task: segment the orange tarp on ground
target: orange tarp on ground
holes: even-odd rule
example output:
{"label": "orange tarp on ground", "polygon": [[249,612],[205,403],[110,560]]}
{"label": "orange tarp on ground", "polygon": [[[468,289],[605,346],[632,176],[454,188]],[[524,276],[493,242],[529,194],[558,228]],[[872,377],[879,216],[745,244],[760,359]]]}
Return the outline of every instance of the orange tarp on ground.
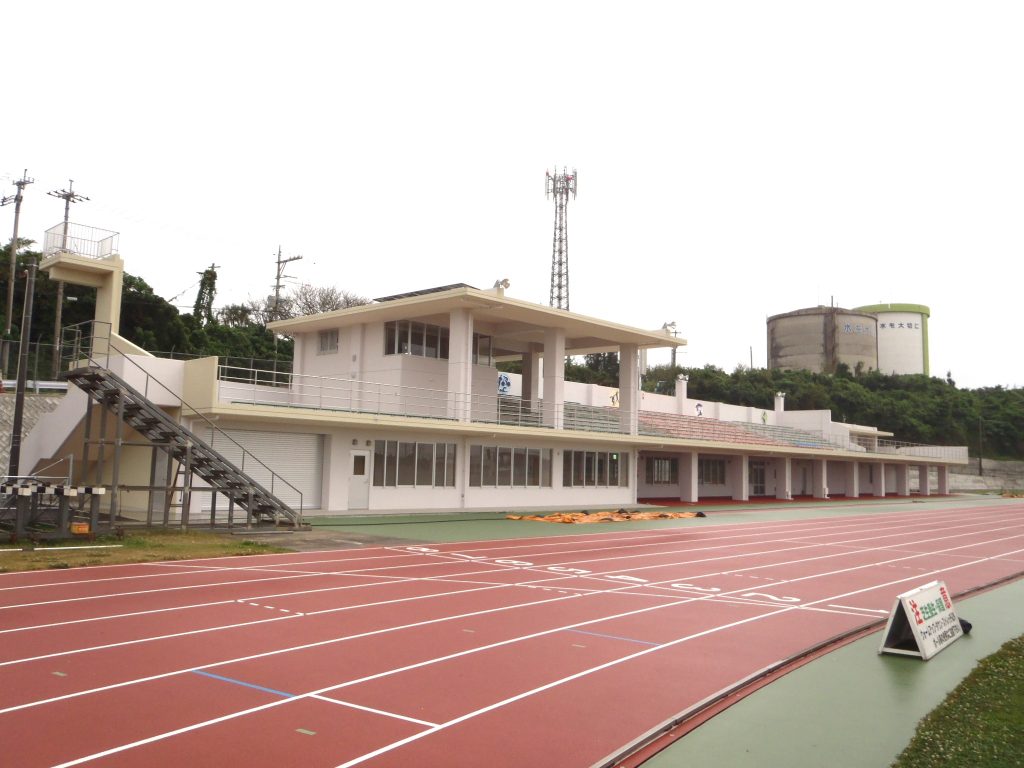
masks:
{"label": "orange tarp on ground", "polygon": [[547,515],[510,515],[505,519],[514,520],[525,520],[556,523],[594,523],[639,520],[648,520],[705,517],[702,512],[671,512],[661,511],[653,512],[627,511],[623,509],[613,511],[556,513]]}

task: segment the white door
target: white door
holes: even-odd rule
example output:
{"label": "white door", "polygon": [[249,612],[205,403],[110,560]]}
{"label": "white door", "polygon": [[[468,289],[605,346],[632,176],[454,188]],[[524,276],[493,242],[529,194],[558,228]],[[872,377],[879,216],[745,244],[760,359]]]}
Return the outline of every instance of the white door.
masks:
{"label": "white door", "polygon": [[766,493],[766,467],[764,461],[759,461],[751,460],[749,463],[749,470],[748,474],[749,480],[749,494],[753,496],[764,496]]}
{"label": "white door", "polygon": [[348,500],[348,510],[361,510],[368,509],[368,505],[370,481],[370,473],[369,469],[370,457],[369,451],[363,450],[350,450],[350,470]]}

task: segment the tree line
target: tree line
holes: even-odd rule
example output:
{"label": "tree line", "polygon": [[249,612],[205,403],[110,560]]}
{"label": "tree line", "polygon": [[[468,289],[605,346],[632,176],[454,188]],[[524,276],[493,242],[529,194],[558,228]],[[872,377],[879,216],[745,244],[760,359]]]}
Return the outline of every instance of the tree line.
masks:
{"label": "tree line", "polygon": [[676,378],[680,374],[688,376],[687,396],[772,410],[776,392],[786,393],[785,407],[789,410],[830,409],[834,421],[871,426],[893,433],[896,440],[937,445],[967,445],[972,456],[999,459],[1024,459],[1024,388],[1007,389],[1000,386],[975,389],[958,389],[950,374],[943,378],[920,375],[888,375],[874,371],[856,375],[842,364],[834,375],[797,371],[738,368],[730,374],[714,366],[688,368],[664,366],[652,367],[643,378],[643,390],[674,395]]}
{"label": "tree line", "polygon": [[[291,340],[271,333],[266,327],[267,322],[368,303],[368,299],[337,288],[302,284],[291,289],[278,299],[251,300],[214,309],[217,273],[209,269],[202,272],[192,312],[184,312],[157,294],[143,278],[127,273],[123,276],[120,335],[158,356],[189,358],[215,355],[232,361],[235,365],[265,368],[289,365],[293,353]],[[36,277],[33,299],[33,319],[29,341],[31,378],[52,378],[57,372],[51,364],[53,345],[60,338],[55,328],[57,284],[40,271]],[[6,339],[14,348],[5,377],[14,378],[26,283],[25,277],[30,261],[42,257],[33,247],[34,241],[19,239],[15,276],[15,297],[12,328]],[[61,324],[64,328],[92,320],[95,316],[95,290],[88,287],[65,284]],[[0,295],[5,301],[8,282],[11,278],[9,261],[4,257],[0,262]],[[5,256],[8,251],[9,244],[2,249]]]}
{"label": "tree line", "polygon": [[[967,445],[972,456],[1008,460],[1024,460],[1024,389],[998,386],[970,390],[958,388],[950,373],[944,379],[922,375],[889,375],[877,372],[858,373],[841,363],[834,375],[799,370],[789,371],[740,367],[731,373],[711,365],[701,367],[653,366],[641,377],[642,390],[674,396],[678,376],[686,375],[689,399],[715,401],[770,410],[774,408],[775,393],[784,392],[786,410],[830,410],[834,421],[874,427],[892,433],[897,441],[941,445]],[[565,372],[566,380],[618,387],[619,365],[616,353],[597,353],[566,361]],[[519,372],[519,363],[501,364],[503,370]]]}
{"label": "tree line", "polygon": [[[974,457],[1024,460],[1024,389],[997,386],[970,390],[958,388],[949,373],[945,379],[920,375],[887,375],[876,372],[856,373],[841,364],[834,375],[795,371],[738,368],[732,374],[714,366],[696,367],[652,366],[641,379],[643,390],[674,395],[677,375],[688,375],[688,397],[772,409],[776,392],[786,392],[786,409],[829,409],[836,421],[873,426],[893,433],[897,440],[930,444],[967,445]],[[256,368],[287,367],[292,358],[292,340],[270,333],[265,325],[272,320],[318,313],[369,302],[362,296],[330,287],[299,286],[278,300],[252,300],[214,310],[215,277],[198,291],[193,311],[184,313],[154,292],[142,278],[125,273],[122,294],[121,335],[157,355],[177,357],[216,356]],[[41,377],[51,375],[47,362],[54,339],[56,283],[39,274],[36,285],[31,342],[39,350]],[[613,353],[566,359],[566,379],[618,387],[618,357]],[[92,320],[95,310],[95,290],[67,284],[62,322],[65,326]],[[30,258],[38,258],[29,241],[22,241],[18,261],[14,325],[8,339],[18,343],[24,287],[22,276]],[[5,296],[9,270],[6,260],[0,260],[0,294]],[[503,364],[501,369],[518,371],[518,364]],[[13,378],[13,368],[3,374]]]}

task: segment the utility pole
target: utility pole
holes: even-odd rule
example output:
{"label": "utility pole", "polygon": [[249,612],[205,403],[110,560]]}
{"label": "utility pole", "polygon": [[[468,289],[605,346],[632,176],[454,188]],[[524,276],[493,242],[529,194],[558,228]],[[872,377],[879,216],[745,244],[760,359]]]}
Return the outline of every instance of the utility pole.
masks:
{"label": "utility pole", "polygon": [[[675,339],[680,335],[675,321],[670,321],[663,324],[662,328]],[[671,366],[674,370],[676,366],[677,354],[677,349],[674,344],[671,349]]]}
{"label": "utility pole", "polygon": [[12,422],[12,427],[8,476],[13,478],[19,475],[24,403],[27,378],[29,352],[28,352],[31,329],[33,302],[37,265],[37,258],[32,256],[28,267],[25,298],[23,304],[23,314],[20,332],[20,342],[15,405]]}
{"label": "utility pole", "polygon": [[272,319],[279,319],[281,286],[282,280],[288,277],[284,273],[285,265],[293,261],[301,260],[303,257],[299,255],[283,259],[280,244],[277,252],[276,273],[276,277],[274,287],[274,295],[272,313]]}
{"label": "utility pole", "polygon": [[16,265],[16,256],[18,245],[18,236],[20,213],[24,187],[35,181],[27,176],[27,169],[25,169],[22,179],[13,182],[17,188],[16,194],[12,196],[4,196],[0,202],[1,207],[14,201],[15,207],[14,228],[9,251],[10,263],[4,336],[0,353],[0,375],[5,375],[8,370],[10,343],[8,339],[11,331],[13,318],[14,288]]}
{"label": "utility pole", "polygon": [[[62,306],[64,298],[64,289],[65,285],[63,281],[57,281],[57,287],[53,350],[51,371],[55,378],[59,368],[62,312]],[[48,191],[48,195],[63,199],[65,203],[62,239],[62,250],[67,250],[67,246],[69,234],[69,214],[71,204],[89,200],[89,198],[73,192],[73,180],[69,180],[69,187],[65,190]]]}

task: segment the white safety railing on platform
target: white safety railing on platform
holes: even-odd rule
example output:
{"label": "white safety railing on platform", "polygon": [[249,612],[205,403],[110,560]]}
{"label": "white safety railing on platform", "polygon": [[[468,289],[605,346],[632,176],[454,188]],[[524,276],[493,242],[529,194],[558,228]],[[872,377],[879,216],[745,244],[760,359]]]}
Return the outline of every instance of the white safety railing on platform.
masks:
{"label": "white safety railing on platform", "polygon": [[475,422],[527,427],[552,428],[591,432],[630,433],[630,423],[617,408],[606,408],[566,402],[559,411],[542,400],[526,400],[518,396],[467,394],[403,385],[343,378],[281,373],[222,365],[218,369],[220,401],[269,406],[284,406],[322,410]]}

